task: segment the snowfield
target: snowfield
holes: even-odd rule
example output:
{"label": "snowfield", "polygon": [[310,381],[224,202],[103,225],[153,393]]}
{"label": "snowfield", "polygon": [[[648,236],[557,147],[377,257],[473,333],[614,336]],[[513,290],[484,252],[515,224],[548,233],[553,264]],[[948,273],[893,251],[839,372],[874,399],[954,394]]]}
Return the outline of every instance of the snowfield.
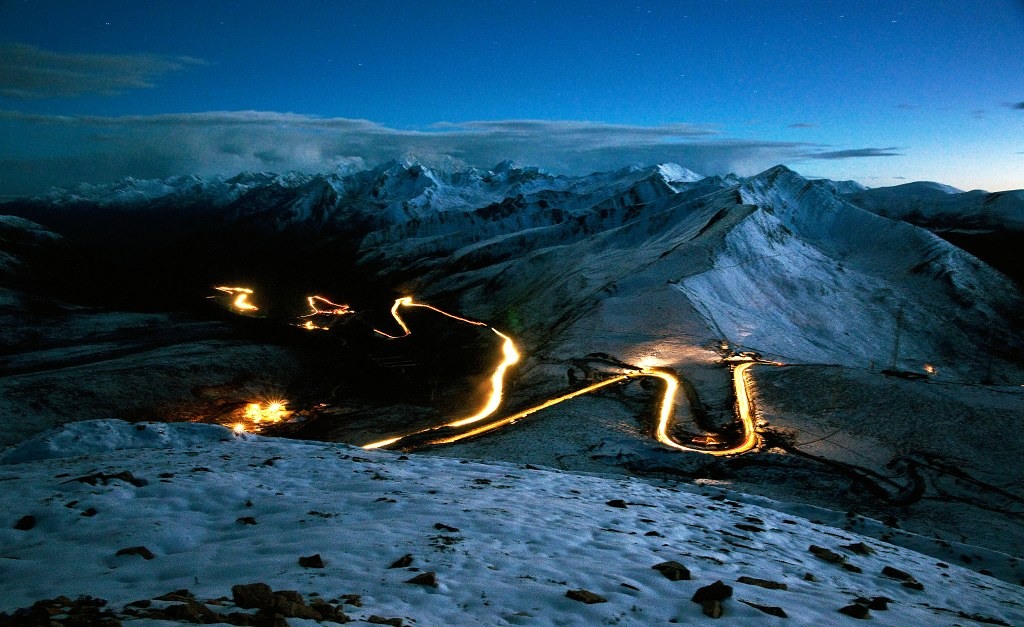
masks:
{"label": "snowfield", "polygon": [[[301,443],[242,435],[211,425],[86,421],[52,431],[4,452],[0,462],[0,612],[10,613],[45,598],[91,595],[105,599],[126,624],[168,624],[134,617],[146,603],[125,608],[131,601],[150,600],[149,611],[176,604],[153,597],[185,589],[217,614],[250,613],[230,601],[233,585],[263,582],[275,590],[294,590],[310,601],[341,606],[350,619],[426,625],[509,624],[567,625],[689,623],[720,611],[731,625],[787,623],[827,625],[854,623],[856,614],[886,625],[991,623],[1024,624],[1024,589],[880,541],[732,499],[730,494],[706,488],[660,486],[634,479],[571,474],[525,466],[371,452],[342,445]],[[321,556],[322,567],[300,566],[299,557]],[[316,620],[288,618],[289,624],[316,624]],[[706,586],[707,602],[690,600]]]}

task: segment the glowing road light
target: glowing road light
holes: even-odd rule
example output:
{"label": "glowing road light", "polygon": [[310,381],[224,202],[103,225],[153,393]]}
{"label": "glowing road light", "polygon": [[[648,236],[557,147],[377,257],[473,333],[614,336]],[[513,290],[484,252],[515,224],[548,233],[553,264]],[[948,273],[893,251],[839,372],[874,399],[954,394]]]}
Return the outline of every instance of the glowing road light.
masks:
{"label": "glowing road light", "polygon": [[246,420],[255,424],[265,423],[276,423],[281,421],[288,417],[292,412],[286,409],[286,403],[283,401],[273,401],[265,404],[255,402],[247,404],[244,410],[244,416]]}
{"label": "glowing road light", "polygon": [[501,404],[503,393],[503,383],[505,374],[508,368],[520,361],[520,355],[511,339],[506,335],[492,328],[493,332],[503,339],[503,358],[490,377],[491,393],[487,401],[479,411],[471,416],[447,424],[448,427],[460,427],[480,421],[495,412]]}
{"label": "glowing road light", "polygon": [[476,326],[488,326],[486,323],[457,316],[430,305],[418,303],[414,302],[413,297],[402,297],[395,300],[391,309],[391,314],[403,331],[402,335],[394,336],[374,328],[374,332],[388,339],[400,339],[409,336],[412,332],[398,313],[401,307],[419,307],[426,308],[458,321]]}
{"label": "glowing road light", "polygon": [[[307,302],[312,312],[300,317],[305,318],[320,315],[324,315],[341,316],[355,313],[348,305],[335,303],[319,295],[316,295],[307,297]],[[321,309],[318,303],[321,303],[329,307],[328,309]]]}
{"label": "glowing road light", "polygon": [[236,287],[218,286],[213,289],[235,296],[232,306],[239,311],[248,312],[257,311],[259,308],[247,301],[249,296],[253,294],[253,290],[242,287]]}

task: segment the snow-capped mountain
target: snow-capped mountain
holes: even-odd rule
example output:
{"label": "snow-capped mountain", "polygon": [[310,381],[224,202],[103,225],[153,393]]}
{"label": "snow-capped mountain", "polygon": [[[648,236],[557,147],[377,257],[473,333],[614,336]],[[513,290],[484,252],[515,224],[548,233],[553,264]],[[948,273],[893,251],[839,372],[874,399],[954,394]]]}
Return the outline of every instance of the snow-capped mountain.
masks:
{"label": "snow-capped mountain", "polygon": [[[788,361],[918,369],[924,362],[940,362],[946,373],[971,378],[993,355],[1009,357],[1022,347],[1020,328],[1021,295],[1012,283],[976,258],[910,222],[907,208],[927,201],[948,203],[928,213],[932,222],[970,207],[977,224],[1015,224],[1023,191],[983,196],[929,183],[851,192],[851,184],[808,180],[781,166],[746,179],[701,176],[673,163],[568,178],[505,162],[488,171],[445,162],[432,168],[412,159],[347,174],[301,175],[256,174],[206,181],[191,177],[80,188],[0,208],[38,220],[80,242],[109,230],[103,223],[110,215],[118,237],[129,239],[145,250],[167,248],[168,232],[177,232],[177,242],[192,247],[192,262],[205,268],[222,256],[235,260],[229,271],[244,267],[270,273],[289,253],[275,244],[275,237],[319,252],[317,265],[333,258],[359,266],[359,290],[405,286],[459,300],[466,310],[488,320],[514,319],[520,331],[546,338],[557,353],[558,339],[617,299],[685,299],[674,308],[697,312],[707,340],[726,340]],[[987,346],[991,327],[1010,330],[999,347]],[[633,319],[628,324],[641,336],[647,327]]]}

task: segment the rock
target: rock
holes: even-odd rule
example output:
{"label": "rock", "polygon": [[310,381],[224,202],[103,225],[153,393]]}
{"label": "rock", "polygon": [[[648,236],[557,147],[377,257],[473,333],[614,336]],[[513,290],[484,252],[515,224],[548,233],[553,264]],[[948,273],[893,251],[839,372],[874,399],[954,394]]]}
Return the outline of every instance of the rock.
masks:
{"label": "rock", "polygon": [[881,574],[887,577],[904,581],[912,581],[916,579],[911,574],[896,568],[887,565],[882,569]]}
{"label": "rock", "polygon": [[870,547],[862,542],[842,546],[841,548],[863,556],[868,556],[873,554],[876,552]]}
{"label": "rock", "polygon": [[404,624],[401,618],[387,618],[376,615],[371,615],[365,621],[372,624],[390,625],[394,627],[403,627]]}
{"label": "rock", "polygon": [[173,601],[186,602],[194,600],[194,596],[188,589],[181,589],[179,590],[173,591],[157,597],[154,597],[154,600],[165,601]]}
{"label": "rock", "polygon": [[870,610],[864,605],[855,603],[839,609],[839,612],[857,619],[866,619],[870,618]]}
{"label": "rock", "polygon": [[762,605],[752,602],[739,599],[739,601],[764,613],[770,615],[782,618],[788,618],[788,616],[784,610],[781,607]]}
{"label": "rock", "polygon": [[243,516],[245,517],[240,517],[236,519],[236,523],[240,524],[249,525],[256,525],[257,522],[255,518],[251,516]]}
{"label": "rock", "polygon": [[32,529],[36,524],[37,520],[34,516],[30,515],[26,515],[17,520],[13,527],[15,530],[26,531]]}
{"label": "rock", "polygon": [[310,607],[321,616],[323,620],[339,623],[347,623],[350,619],[346,614],[336,607],[330,604],[322,602],[313,602]]}
{"label": "rock", "polygon": [[91,517],[95,516],[98,512],[95,508],[91,507],[81,513],[81,516],[86,517]]}
{"label": "rock", "polygon": [[763,532],[766,531],[762,528],[757,526],[744,523],[738,523],[734,525],[738,529],[750,532]]}
{"label": "rock", "polygon": [[171,605],[163,609],[152,612],[152,615],[174,621],[201,624],[208,624],[221,622],[220,615],[214,612],[201,603],[190,601],[192,602]]}
{"label": "rock", "polygon": [[666,561],[652,566],[652,569],[657,570],[671,581],[687,580],[691,580],[691,574],[685,566],[675,561]]}
{"label": "rock", "polygon": [[299,556],[298,562],[300,566],[308,568],[324,568],[325,565],[319,553],[308,557]]}
{"label": "rock", "polygon": [[143,546],[137,546],[135,547],[130,547],[121,549],[116,552],[116,556],[131,555],[139,555],[145,560],[152,560],[155,556],[149,549]]}
{"label": "rock", "polygon": [[841,564],[845,562],[847,558],[826,548],[814,545],[811,545],[808,550],[817,557],[827,562],[835,564]]}
{"label": "rock", "polygon": [[733,592],[733,588],[719,580],[709,585],[699,588],[694,594],[691,599],[693,602],[700,603],[713,600],[722,601],[731,597]]}
{"label": "rock", "polygon": [[435,572],[429,571],[417,575],[410,579],[405,581],[405,583],[428,586],[433,587],[437,587],[438,585]]}
{"label": "rock", "polygon": [[745,576],[741,576],[736,580],[740,583],[757,586],[768,589],[781,590],[788,590],[787,584],[768,580]]}
{"label": "rock", "polygon": [[272,607],[274,603],[274,596],[270,587],[264,583],[250,583],[252,584],[236,585],[232,587],[232,597],[233,601],[239,608],[248,609],[268,609]]}
{"label": "rock", "polygon": [[862,597],[855,598],[855,603],[863,605],[872,610],[880,611],[884,611],[888,609],[888,603],[892,602],[893,600],[886,597],[877,596],[869,599]]}
{"label": "rock", "polygon": [[816,582],[817,580],[813,573],[807,572],[803,577],[804,582],[805,581],[812,582]]}
{"label": "rock", "polygon": [[435,523],[434,528],[441,531],[452,532],[458,532],[459,530],[458,528],[443,524],[444,523]]}
{"label": "rock", "polygon": [[89,484],[94,486],[98,484],[107,485],[110,480],[119,480],[124,481],[136,487],[142,487],[148,485],[148,481],[144,479],[135,477],[130,471],[123,471],[122,472],[113,474],[96,473],[68,480],[66,483],[75,482],[80,482]]}
{"label": "rock", "polygon": [[861,573],[863,572],[861,568],[853,564],[847,563],[843,563],[841,567],[845,570],[856,573]]}
{"label": "rock", "polygon": [[651,530],[653,531],[649,531],[644,534],[645,536],[654,537],[662,537],[664,536],[657,531]]}
{"label": "rock", "polygon": [[606,505],[617,508],[622,508],[624,509],[628,507],[626,502],[621,499],[614,499],[606,502]]}
{"label": "rock", "polygon": [[717,600],[708,600],[701,602],[702,612],[708,617],[716,619],[722,616],[724,612],[724,609],[721,601]]}
{"label": "rock", "polygon": [[346,594],[341,596],[341,600],[344,604],[351,605],[355,607],[362,607],[361,595],[355,594]]}
{"label": "rock", "polygon": [[411,565],[413,561],[413,556],[410,554],[406,554],[395,561],[387,568],[391,569],[400,568],[405,568]]}
{"label": "rock", "polygon": [[906,588],[915,590],[920,591],[924,591],[924,585],[915,580],[913,581],[906,581],[901,583],[902,586]]}
{"label": "rock", "polygon": [[571,599],[587,604],[594,604],[607,602],[607,599],[597,594],[584,589],[578,589],[574,590],[568,590],[565,596]]}

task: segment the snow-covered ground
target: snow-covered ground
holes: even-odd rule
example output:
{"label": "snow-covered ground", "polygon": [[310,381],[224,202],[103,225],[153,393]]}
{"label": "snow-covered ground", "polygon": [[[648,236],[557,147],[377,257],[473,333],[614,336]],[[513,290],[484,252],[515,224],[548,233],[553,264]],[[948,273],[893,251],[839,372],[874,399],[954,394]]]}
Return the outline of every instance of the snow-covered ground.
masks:
{"label": "snow-covered ground", "polygon": [[[881,625],[962,624],[975,620],[1010,625],[1024,623],[1024,589],[886,543],[732,499],[730,494],[707,488],[672,489],[633,479],[580,475],[509,464],[471,462],[241,436],[217,426],[91,421],[67,426],[6,451],[1,460],[0,611],[9,612],[58,595],[102,597],[132,625],[128,603],[184,589],[217,613],[243,612],[230,599],[233,585],[263,582],[275,590],[296,590],[310,603],[335,601],[352,620],[397,618],[396,624],[539,624],[564,625],[690,623],[717,609],[690,600],[700,589],[718,582],[723,615],[732,624],[783,624],[779,609],[795,624],[853,624],[852,614],[869,615]],[[589,604],[566,595],[581,589],[597,595]],[[322,568],[299,565],[299,557],[321,556]],[[152,600],[147,611],[183,603]],[[685,571],[654,566],[676,561]],[[290,624],[314,624],[312,619],[289,619]]]}

